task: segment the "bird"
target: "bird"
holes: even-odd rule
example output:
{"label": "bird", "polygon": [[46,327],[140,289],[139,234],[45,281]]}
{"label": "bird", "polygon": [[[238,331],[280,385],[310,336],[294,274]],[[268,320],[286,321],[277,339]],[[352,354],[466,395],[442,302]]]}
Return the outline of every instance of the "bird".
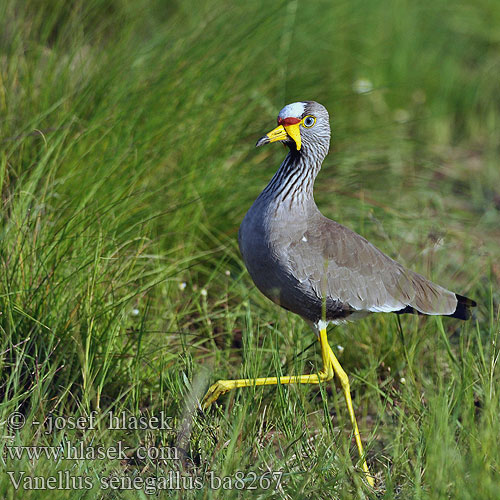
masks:
{"label": "bird", "polygon": [[239,387],[300,383],[305,384],[317,384],[338,378],[344,395],[365,479],[370,486],[374,486],[374,477],[369,471],[351,399],[349,379],[328,343],[327,326],[361,318],[374,313],[387,313],[449,316],[463,320],[469,319],[476,302],[446,289],[398,263],[356,232],[322,215],[315,202],[313,192],[315,179],[329,150],[331,136],[329,114],[324,106],[314,101],[299,101],[285,106],[279,113],[276,127],[257,141],[256,147],[279,141],[289,148],[288,154],[275,174],[247,212],[239,228],[238,241],[245,266],[258,289],[274,303],[302,317],[312,328],[319,340],[323,366],[319,372],[310,374],[249,379],[219,380],[209,388],[201,405],[205,410],[224,393]]}

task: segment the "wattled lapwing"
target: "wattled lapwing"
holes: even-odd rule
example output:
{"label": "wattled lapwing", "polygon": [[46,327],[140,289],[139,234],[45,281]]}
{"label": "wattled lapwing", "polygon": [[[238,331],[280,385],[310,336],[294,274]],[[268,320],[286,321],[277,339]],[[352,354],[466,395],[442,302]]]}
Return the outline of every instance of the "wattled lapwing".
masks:
{"label": "wattled lapwing", "polygon": [[232,389],[246,386],[300,383],[315,384],[338,377],[345,397],[363,469],[371,486],[374,482],[367,466],[351,400],[348,377],[328,344],[326,329],[328,323],[336,324],[378,312],[407,313],[449,316],[465,320],[469,318],[476,303],[470,299],[452,292],[407,269],[386,255],[360,235],[322,215],[316,205],[313,196],[314,181],[329,150],[330,130],[328,111],[320,104],[312,100],[287,105],[279,113],[277,127],[259,140],[255,146],[281,141],[291,149],[277,172],[246,214],[239,231],[239,245],[246,266],[255,284],[263,294],[280,306],[301,316],[310,324],[318,336],[321,347],[323,367],[317,374],[232,380],[220,380],[211,386],[203,401],[203,408],[207,407],[222,394]]}

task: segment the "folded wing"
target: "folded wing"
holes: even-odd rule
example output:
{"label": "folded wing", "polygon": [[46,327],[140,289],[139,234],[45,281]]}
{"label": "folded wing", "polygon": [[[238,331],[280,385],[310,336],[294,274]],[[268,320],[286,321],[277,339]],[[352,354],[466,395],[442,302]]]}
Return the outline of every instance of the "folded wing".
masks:
{"label": "folded wing", "polygon": [[339,224],[320,215],[314,224],[310,224],[299,241],[291,241],[285,250],[286,259],[295,276],[304,287],[311,288],[319,298],[327,297],[338,301],[355,310],[373,312],[416,312],[429,315],[454,315],[459,301],[456,294],[430,281],[419,274],[405,268],[382,252],[360,235]]}

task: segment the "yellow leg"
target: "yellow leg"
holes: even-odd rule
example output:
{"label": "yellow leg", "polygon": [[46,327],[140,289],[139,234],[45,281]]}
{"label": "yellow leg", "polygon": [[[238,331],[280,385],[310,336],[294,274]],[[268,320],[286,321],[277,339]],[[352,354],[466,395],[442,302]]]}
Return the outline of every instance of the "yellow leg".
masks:
{"label": "yellow leg", "polygon": [[334,372],[340,381],[345,397],[354,434],[359,453],[362,460],[362,468],[366,475],[366,479],[372,487],[374,484],[374,478],[370,475],[365,458],[362,444],[351,400],[348,376],[342,368],[339,362],[328,344],[326,328],[320,330],[319,335],[323,365],[323,369],[317,374],[313,374],[294,376],[271,377],[250,379],[222,380],[218,381],[210,387],[202,401],[202,408],[205,409],[217,400],[219,396],[233,389],[252,386],[300,383],[305,384],[317,384],[321,382],[332,380]]}
{"label": "yellow leg", "polygon": [[374,478],[370,473],[365,459],[363,447],[356,419],[352,403],[350,392],[350,386],[348,377],[330,347],[328,346],[330,362],[336,375],[342,387],[347,406],[356,443],[362,464],[362,468],[366,475],[366,478],[370,486],[374,487]]}
{"label": "yellow leg", "polygon": [[318,384],[332,379],[334,374],[330,358],[329,347],[325,329],[320,332],[320,340],[323,365],[323,369],[317,374],[311,374],[294,376],[271,377],[250,379],[220,380],[213,384],[209,389],[203,399],[202,404],[203,409],[207,408],[218,399],[219,396],[233,389],[252,386],[287,384],[299,383],[306,384]]}

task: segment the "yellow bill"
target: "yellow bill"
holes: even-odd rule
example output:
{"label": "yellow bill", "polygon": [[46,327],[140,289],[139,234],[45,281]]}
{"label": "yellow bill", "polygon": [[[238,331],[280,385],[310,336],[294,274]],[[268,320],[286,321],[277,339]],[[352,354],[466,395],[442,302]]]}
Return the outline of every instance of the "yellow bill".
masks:
{"label": "yellow bill", "polygon": [[280,125],[258,140],[256,144],[257,147],[270,143],[280,141],[284,141],[288,139],[288,138],[292,138],[296,144],[297,151],[301,149],[300,123],[295,124],[285,125]]}

